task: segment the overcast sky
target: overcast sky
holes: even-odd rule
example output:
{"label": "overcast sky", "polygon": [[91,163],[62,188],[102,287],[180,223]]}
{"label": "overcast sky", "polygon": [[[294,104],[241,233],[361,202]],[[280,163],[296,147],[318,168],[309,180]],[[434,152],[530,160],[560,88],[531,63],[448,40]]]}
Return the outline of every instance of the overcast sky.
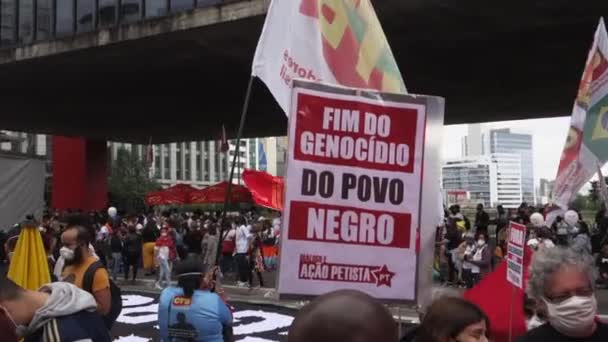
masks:
{"label": "overcast sky", "polygon": [[[482,132],[484,127],[499,128],[510,128],[514,131],[532,134],[533,138],[533,147],[535,183],[538,187],[540,177],[550,180],[555,179],[560,156],[564,145],[566,136],[570,122],[570,117],[557,117],[559,118],[537,119],[495,122],[482,125]],[[461,138],[467,134],[467,125],[450,125],[444,127],[442,154],[444,159],[461,157]]]}

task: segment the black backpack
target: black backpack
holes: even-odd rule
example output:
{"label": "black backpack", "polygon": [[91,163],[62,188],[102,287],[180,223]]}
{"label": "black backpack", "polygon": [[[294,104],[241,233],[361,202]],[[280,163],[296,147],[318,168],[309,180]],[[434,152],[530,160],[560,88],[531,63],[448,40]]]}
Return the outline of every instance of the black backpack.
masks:
{"label": "black backpack", "polygon": [[[106,326],[110,330],[114,323],[120,314],[122,310],[122,302],[121,291],[119,287],[109,278],[111,297],[111,305],[110,312],[106,315],[102,317]],[[90,265],[86,271],[83,278],[83,290],[93,294],[92,289],[94,278],[95,272],[99,269],[105,268],[100,261],[96,261],[96,262]]]}

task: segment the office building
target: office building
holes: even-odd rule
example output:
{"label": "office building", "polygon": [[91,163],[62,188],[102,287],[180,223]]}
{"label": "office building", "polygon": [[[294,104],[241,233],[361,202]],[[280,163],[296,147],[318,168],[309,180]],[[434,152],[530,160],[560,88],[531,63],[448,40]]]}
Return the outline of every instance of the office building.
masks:
{"label": "office building", "polygon": [[[521,201],[530,204],[536,204],[534,176],[533,145],[533,140],[532,135],[523,133],[516,133],[507,128],[503,129],[490,129],[482,134],[482,154],[491,154],[495,156],[498,164],[505,163],[502,168],[507,170],[511,170],[514,163],[519,163],[520,167],[521,187],[522,196]],[[519,162],[515,161],[513,157],[506,154],[517,154],[520,158]],[[504,177],[508,179],[513,177]]]}
{"label": "office building", "polygon": [[[151,167],[153,176],[164,186],[169,186],[179,183],[184,183],[199,187],[204,187],[229,179],[230,167],[236,151],[236,141],[231,139],[228,143],[229,147],[227,152],[221,152],[218,141],[183,142],[153,145],[153,161]],[[268,172],[274,176],[285,167],[280,163],[285,159],[281,141],[284,137],[272,137],[270,138],[254,138],[241,140],[234,173],[233,182],[237,184],[242,184],[241,174],[246,169],[254,169]],[[143,161],[147,158],[147,146],[121,143],[110,143],[111,158],[115,160],[118,149],[125,148],[138,154]]]}
{"label": "office building", "polygon": [[515,153],[495,153],[490,155],[491,160],[496,166],[497,175],[496,176],[496,187],[498,203],[502,205],[506,208],[517,208],[523,202],[523,192],[522,187],[523,183],[522,178],[522,163],[520,155]]}
{"label": "office building", "polygon": [[[520,203],[524,201],[530,204],[536,203],[536,195],[534,177],[533,152],[533,143],[532,136],[529,134],[514,132],[507,128],[503,129],[482,129],[481,124],[473,124],[468,126],[468,135],[462,138],[461,145],[462,155],[466,157],[469,156],[484,155],[489,156],[497,163],[498,173],[498,178],[502,178],[501,183],[498,187],[500,190],[502,185],[505,190],[499,192],[504,194],[503,198],[508,198],[509,203],[518,197],[514,188],[516,187],[513,183],[517,178],[521,182],[518,192],[521,192]],[[518,175],[513,174],[513,164],[518,164],[520,168]],[[513,157],[514,154],[519,156],[519,158]],[[506,172],[506,174],[500,174]]]}
{"label": "office building", "polygon": [[442,168],[442,183],[443,189],[447,194],[451,191],[463,191],[467,193],[468,200],[473,203],[481,203],[485,206],[492,207],[498,202],[496,183],[497,175],[496,163],[493,162],[489,156],[470,156],[460,159],[453,159],[444,162]]}
{"label": "office building", "polygon": [[551,198],[555,181],[550,181],[546,179],[542,178],[540,180],[538,189],[537,194],[537,199],[538,203],[543,204],[545,204],[549,202]]}
{"label": "office building", "polygon": [[[220,151],[218,141],[187,142],[153,145],[153,158],[151,174],[156,179],[164,186],[169,186],[179,183],[186,183],[199,187],[205,187],[228,179],[230,170],[229,166],[236,151],[236,141],[230,139],[227,153]],[[234,183],[242,183],[241,176],[244,169],[253,169],[265,171],[273,175],[284,176],[286,164],[287,142],[287,137],[271,137],[269,138],[260,138],[244,139],[240,141],[239,156],[235,170]],[[45,158],[47,162],[47,177],[52,177],[51,152],[51,136],[40,134],[35,134],[16,132],[0,132],[0,152],[24,155],[40,158]],[[110,156],[114,161],[119,148],[125,148],[138,154],[141,160],[147,160],[147,146],[122,143],[108,143]]]}

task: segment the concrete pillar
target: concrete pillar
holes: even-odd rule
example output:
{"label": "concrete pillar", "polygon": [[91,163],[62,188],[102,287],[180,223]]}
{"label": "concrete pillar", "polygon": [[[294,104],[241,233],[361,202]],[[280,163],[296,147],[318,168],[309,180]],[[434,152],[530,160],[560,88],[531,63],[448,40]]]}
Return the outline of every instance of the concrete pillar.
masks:
{"label": "concrete pillar", "polygon": [[215,170],[216,160],[216,154],[221,152],[216,149],[216,146],[215,141],[210,141],[209,144],[209,152],[207,156],[207,157],[209,161],[209,180],[211,184],[217,183],[216,182],[216,174]]}
{"label": "concrete pillar", "polygon": [[107,178],[108,174],[107,155],[107,145],[105,141],[93,141],[82,138],[74,138],[54,136],[52,146],[53,151],[52,156],[53,173],[52,184],[52,207],[58,209],[103,210],[107,205]]}
{"label": "concrete pillar", "polygon": [[170,156],[170,177],[168,177],[173,184],[177,181],[177,158],[180,156],[177,156],[177,144],[175,143],[171,143],[170,146],[170,152],[169,150]]}
{"label": "concrete pillar", "polygon": [[190,146],[189,144],[190,149],[189,160],[185,161],[190,164],[191,172],[190,177],[190,181],[194,182],[198,182],[198,170],[201,166],[202,165],[197,165],[197,156],[196,152],[198,151],[200,147],[200,143],[194,142],[190,142]]}

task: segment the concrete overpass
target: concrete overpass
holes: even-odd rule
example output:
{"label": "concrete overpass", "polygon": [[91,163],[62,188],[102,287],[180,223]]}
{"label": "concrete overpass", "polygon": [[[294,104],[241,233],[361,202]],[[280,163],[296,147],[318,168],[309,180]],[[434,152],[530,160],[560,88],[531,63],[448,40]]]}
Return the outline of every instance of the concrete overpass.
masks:
{"label": "concrete overpass", "polygon": [[[147,143],[151,137],[155,143],[173,141],[215,139],[224,123],[230,136],[236,132],[251,61],[269,0],[234,1],[203,0],[148,0],[143,4],[137,0],[90,0],[92,7],[100,10],[88,13],[80,8],[71,8],[73,16],[67,19],[65,8],[77,0],[3,0],[2,4],[18,3],[18,7],[2,6],[0,61],[0,129],[80,136],[96,139]],[[569,115],[586,55],[599,17],[608,13],[608,2],[600,0],[573,1],[561,0],[489,2],[479,0],[379,0],[374,3],[410,92],[440,95],[447,99],[446,124]],[[281,135],[286,133],[286,120],[261,82],[256,83],[245,134],[249,136]],[[162,15],[150,18],[149,12]],[[158,7],[156,12],[150,10],[151,5]]]}

